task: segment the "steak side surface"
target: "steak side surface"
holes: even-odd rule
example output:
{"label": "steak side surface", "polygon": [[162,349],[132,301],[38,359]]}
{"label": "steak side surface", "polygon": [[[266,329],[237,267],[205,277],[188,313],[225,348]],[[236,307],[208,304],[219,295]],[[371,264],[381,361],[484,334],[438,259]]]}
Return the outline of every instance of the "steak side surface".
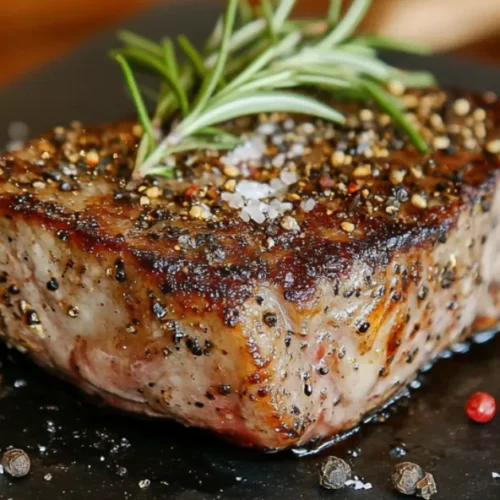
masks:
{"label": "steak side surface", "polygon": [[60,129],[0,157],[0,311],[5,341],[29,355],[34,361],[116,407],[210,429],[245,446],[278,449],[322,439],[351,427],[406,386],[421,368],[442,350],[476,330],[497,324],[500,280],[499,106],[494,96],[457,95],[436,90],[410,92],[403,100],[425,138],[435,147],[432,153],[421,157],[384,116],[370,108],[346,107],[347,125],[341,128],[312,119],[282,115],[243,120],[227,126],[247,139],[251,154],[196,152],[177,158],[177,180],[149,179],[133,184],[129,181],[140,129],[131,122],[86,129],[77,124]]}

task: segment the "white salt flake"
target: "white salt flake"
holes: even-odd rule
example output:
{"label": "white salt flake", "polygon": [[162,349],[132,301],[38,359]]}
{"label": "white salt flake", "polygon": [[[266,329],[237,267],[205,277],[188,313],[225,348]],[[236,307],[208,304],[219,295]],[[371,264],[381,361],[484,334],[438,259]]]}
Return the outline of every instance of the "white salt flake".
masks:
{"label": "white salt flake", "polygon": [[265,221],[265,217],[264,210],[266,209],[266,205],[256,200],[252,200],[246,207],[244,207],[242,211],[247,213],[250,217],[253,220],[259,224],[261,224]]}
{"label": "white salt flake", "polygon": [[285,190],[286,188],[286,184],[283,183],[278,177],[271,179],[270,184],[271,188],[277,193]]}
{"label": "white salt flake", "polygon": [[273,220],[279,217],[280,213],[276,208],[272,207],[271,207],[268,209],[267,216],[270,220]]}
{"label": "white salt flake", "polygon": [[241,211],[240,214],[240,218],[245,222],[249,222],[250,220],[250,215],[245,211]]}
{"label": "white salt flake", "polygon": [[345,486],[350,486],[355,490],[369,490],[373,488],[372,484],[368,482],[366,483],[358,479],[350,479],[345,482]]}
{"label": "white salt flake", "polygon": [[285,230],[296,231],[300,231],[300,227],[296,219],[290,216],[286,216],[282,219],[281,224],[281,225]]}
{"label": "white salt flake", "polygon": [[314,199],[310,198],[301,202],[300,206],[304,212],[309,212],[313,210],[316,204],[316,202]]}
{"label": "white salt flake", "polygon": [[298,178],[297,174],[294,172],[286,171],[282,171],[280,174],[280,178],[283,183],[288,186],[289,186],[297,182]]}
{"label": "white salt flake", "polygon": [[293,205],[288,202],[281,202],[275,199],[270,202],[267,212],[267,217],[271,220],[273,220],[287,212],[293,210]]}
{"label": "white salt flake", "polygon": [[207,219],[211,218],[213,214],[212,213],[210,207],[204,203],[202,203],[201,202],[200,207],[202,211],[202,219]]}
{"label": "white salt flake", "polygon": [[288,159],[289,158],[294,158],[298,157],[303,156],[304,152],[304,145],[299,143],[294,143],[287,154]]}
{"label": "white salt flake", "polygon": [[236,186],[235,191],[239,194],[245,198],[249,200],[259,200],[271,196],[274,192],[273,188],[269,184],[257,182],[258,181],[241,180]]}
{"label": "white salt flake", "polygon": [[272,143],[277,146],[279,146],[283,144],[284,140],[283,136],[281,135],[274,135],[272,138]]}
{"label": "white salt flake", "polygon": [[279,169],[283,167],[285,164],[286,158],[285,154],[281,153],[280,153],[274,157],[272,161],[272,166]]}
{"label": "white salt flake", "polygon": [[222,200],[227,202],[231,208],[235,208],[236,209],[244,207],[245,203],[243,198],[240,194],[236,193],[223,192],[221,196]]}
{"label": "white salt flake", "polygon": [[298,132],[301,133],[308,135],[312,135],[314,132],[316,128],[312,123],[306,122],[304,123],[302,123],[298,128]]}
{"label": "white salt flake", "polygon": [[500,478],[500,474],[496,472],[492,472],[492,478],[494,479],[496,479]]}
{"label": "white salt flake", "polygon": [[266,122],[268,123],[264,123],[258,127],[257,131],[259,134],[266,135],[271,135],[275,133],[277,128],[276,124],[272,122]]}
{"label": "white salt flake", "polygon": [[242,145],[237,147],[219,160],[226,166],[237,166],[248,161],[261,159],[266,150],[266,144],[264,138],[261,136],[253,136]]}

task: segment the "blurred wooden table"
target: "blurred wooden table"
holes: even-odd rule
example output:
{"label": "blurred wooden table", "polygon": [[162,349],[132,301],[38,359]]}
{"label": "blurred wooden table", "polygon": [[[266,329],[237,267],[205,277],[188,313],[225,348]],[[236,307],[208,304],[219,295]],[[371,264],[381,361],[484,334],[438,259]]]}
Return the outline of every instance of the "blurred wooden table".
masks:
{"label": "blurred wooden table", "polygon": [[0,0],[0,86],[58,56],[100,30],[112,25],[121,19],[152,4],[158,0]]}
{"label": "blurred wooden table", "polygon": [[[114,24],[123,18],[158,1],[184,1],[182,0],[0,0],[0,87],[10,82],[17,77],[55,58],[98,31]],[[500,39],[496,39],[467,47],[464,51],[470,55],[500,62]],[[302,0],[298,2],[300,10],[314,11],[326,6],[328,0]],[[376,0],[376,15],[371,19],[379,19],[383,17],[389,3],[395,0]],[[469,2],[469,0],[453,0],[453,8],[458,7],[457,2]],[[476,0],[476,2],[496,2],[500,0]],[[395,5],[402,5],[403,1],[399,0]],[[436,0],[419,0],[431,2]]]}

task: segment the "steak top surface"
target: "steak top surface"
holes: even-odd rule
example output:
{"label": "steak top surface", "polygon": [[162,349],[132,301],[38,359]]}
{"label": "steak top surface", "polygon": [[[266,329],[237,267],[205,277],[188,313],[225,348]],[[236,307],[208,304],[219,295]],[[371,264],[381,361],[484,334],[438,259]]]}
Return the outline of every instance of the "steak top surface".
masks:
{"label": "steak top surface", "polygon": [[[495,96],[457,95],[437,90],[411,92],[403,98],[409,114],[421,126],[421,132],[435,150],[426,156],[419,155],[387,116],[367,107],[344,106],[348,124],[340,128],[322,121],[280,114],[243,119],[226,127],[243,135],[256,149],[240,161],[238,155],[200,151],[177,156],[177,179],[147,178],[136,184],[129,181],[141,129],[131,121],[87,129],[76,123],[65,129],[58,127],[44,137],[30,142],[23,150],[1,157],[0,204],[11,211],[28,213],[59,231],[61,239],[71,238],[95,253],[101,248],[130,252],[160,281],[163,292],[200,295],[214,307],[223,307],[228,325],[237,321],[238,308],[251,294],[256,282],[270,281],[283,290],[285,299],[302,307],[313,295],[318,279],[327,278],[339,284],[348,275],[355,260],[364,260],[374,269],[388,264],[394,252],[417,246],[432,245],[445,240],[447,231],[456,224],[459,213],[465,209],[487,210],[491,202],[499,160],[496,149],[500,136],[498,128],[498,106]],[[457,99],[470,104],[466,115],[457,112]],[[255,194],[257,182],[261,184],[262,195]]]}

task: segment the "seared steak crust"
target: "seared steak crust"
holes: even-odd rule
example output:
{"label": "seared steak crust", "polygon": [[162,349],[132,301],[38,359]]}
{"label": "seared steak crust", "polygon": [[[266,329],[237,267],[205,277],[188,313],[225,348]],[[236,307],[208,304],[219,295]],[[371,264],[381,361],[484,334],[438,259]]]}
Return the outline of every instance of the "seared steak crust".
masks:
{"label": "seared steak crust", "polygon": [[[497,321],[500,200],[498,194],[498,105],[492,96],[465,96],[472,109],[465,115],[454,111],[457,96],[436,90],[408,94],[408,106],[437,150],[422,158],[383,117],[367,108],[346,107],[348,126],[342,129],[296,116],[290,131],[290,116],[268,118],[291,143],[302,141],[303,151],[283,168],[276,157],[287,152],[269,136],[262,164],[231,172],[224,157],[206,152],[177,158],[179,180],[148,179],[132,186],[129,180],[140,130],[130,122],[88,129],[77,124],[54,132],[0,158],[0,235],[1,309],[7,342],[27,352],[34,360],[118,407],[209,428],[244,445],[277,449],[327,437],[357,424],[365,414],[388,400],[411,380],[419,368],[452,343],[465,337],[475,325],[488,326]],[[285,168],[296,175],[279,200],[293,205],[284,215],[260,223],[246,220],[220,196],[245,178],[267,184]],[[252,119],[227,126],[246,134],[258,126]],[[201,206],[208,216],[191,208]]]}

